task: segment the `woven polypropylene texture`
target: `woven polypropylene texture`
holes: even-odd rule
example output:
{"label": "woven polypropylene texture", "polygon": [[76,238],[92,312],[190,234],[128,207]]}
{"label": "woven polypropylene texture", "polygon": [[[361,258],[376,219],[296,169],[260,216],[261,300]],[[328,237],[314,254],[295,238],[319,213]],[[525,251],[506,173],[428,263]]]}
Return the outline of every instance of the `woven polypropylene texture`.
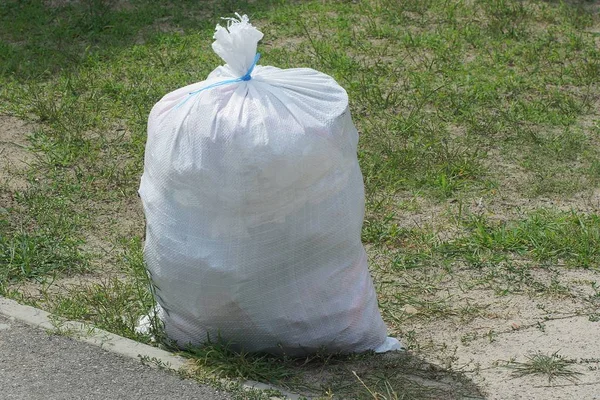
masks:
{"label": "woven polypropylene texture", "polygon": [[210,88],[189,98],[190,94],[214,82],[239,76],[240,72],[226,66],[217,68],[205,81],[171,92],[155,105],[149,117],[144,169],[140,189],[147,225],[144,256],[167,335],[181,346],[196,345],[219,338],[239,349],[296,355],[324,349],[333,352],[357,352],[378,348],[386,339],[386,328],[381,318],[361,239],[361,230],[364,213],[364,187],[356,155],[358,134],[349,114],[347,93],[331,77],[311,69],[283,69],[256,66],[251,80]]}

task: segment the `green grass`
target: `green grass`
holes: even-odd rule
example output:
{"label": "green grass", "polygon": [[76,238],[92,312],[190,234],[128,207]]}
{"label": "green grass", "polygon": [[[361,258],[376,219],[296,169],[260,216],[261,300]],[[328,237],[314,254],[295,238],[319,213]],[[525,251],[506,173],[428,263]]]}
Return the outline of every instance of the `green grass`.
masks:
{"label": "green grass", "polygon": [[85,272],[89,266],[89,256],[83,253],[79,247],[85,242],[81,237],[72,234],[73,230],[81,224],[81,218],[77,215],[71,213],[70,199],[62,197],[48,198],[40,193],[47,189],[39,189],[39,191],[31,191],[27,193],[14,193],[14,199],[16,203],[27,204],[26,208],[19,205],[6,208],[0,216],[0,281],[0,292],[10,283],[29,279],[41,281],[49,277],[54,277],[58,274],[68,274]]}
{"label": "green grass", "polygon": [[29,233],[21,231],[12,233],[10,237],[2,237],[0,244],[0,261],[3,265],[1,277],[3,284],[18,280],[42,278],[53,273],[57,266],[69,266],[61,270],[80,272],[84,269],[82,263],[82,258],[78,249],[78,243],[60,238],[52,239],[52,232]]}
{"label": "green grass", "polygon": [[463,255],[472,263],[485,258],[505,259],[513,255],[525,256],[534,262],[555,264],[559,263],[566,266],[588,268],[597,266],[600,260],[600,219],[598,215],[583,215],[572,212],[555,212],[542,209],[529,215],[525,219],[508,223],[504,222],[493,223],[481,217],[473,217],[465,222],[468,234],[448,246],[447,249]]}
{"label": "green grass", "polygon": [[510,366],[513,370],[513,375],[517,377],[522,377],[530,375],[539,375],[547,378],[549,383],[559,379],[565,379],[571,381],[578,381],[580,373],[570,370],[573,362],[566,359],[556,352],[550,355],[539,353],[533,354],[526,356],[527,361],[521,363],[513,361]]}
{"label": "green grass", "polygon": [[[84,0],[53,7],[40,0],[1,2],[0,8],[0,118],[7,115],[36,123],[27,133],[28,149],[36,158],[27,170],[17,172],[27,179],[27,188],[2,184],[0,216],[0,293],[43,306],[66,318],[89,321],[102,328],[140,340],[149,340],[133,331],[137,318],[152,306],[141,256],[143,226],[136,193],[142,168],[147,116],[153,104],[169,91],[202,79],[221,62],[210,48],[215,22],[237,10],[248,14],[264,31],[261,64],[282,67],[311,67],[332,75],[348,91],[353,119],[360,133],[359,158],[365,181],[367,213],[363,231],[383,315],[393,334],[402,335],[415,352],[427,351],[411,329],[447,319],[465,324],[487,313],[487,305],[465,301],[460,294],[479,289],[493,290],[500,298],[516,294],[572,299],[576,292],[561,279],[565,269],[597,271],[600,259],[600,224],[594,194],[600,186],[600,119],[598,112],[600,57],[598,30],[600,18],[593,2],[478,0],[470,2],[365,0],[356,2],[340,1],[133,1]],[[202,369],[217,376],[260,379],[297,387],[308,386],[325,396],[358,398],[452,398],[452,393],[475,392],[452,371],[426,372],[431,365],[415,367],[415,361],[380,361],[376,358],[323,360],[280,360],[233,353],[216,344],[196,354]],[[402,370],[418,369],[426,381],[444,376],[457,384],[444,389],[418,386]],[[315,389],[315,371],[327,370],[329,378]],[[39,295],[27,295],[28,286],[39,288]],[[78,285],[60,283],[83,277]]]}

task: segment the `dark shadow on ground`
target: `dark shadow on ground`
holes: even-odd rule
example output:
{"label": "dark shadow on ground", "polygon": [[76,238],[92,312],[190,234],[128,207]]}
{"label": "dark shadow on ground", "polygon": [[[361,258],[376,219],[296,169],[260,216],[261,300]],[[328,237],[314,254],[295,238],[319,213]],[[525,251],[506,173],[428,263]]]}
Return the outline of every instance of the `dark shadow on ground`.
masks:
{"label": "dark shadow on ground", "polygon": [[292,3],[279,0],[260,0],[256,1],[232,0],[221,1],[215,0],[168,0],[162,1],[134,0],[4,0],[0,2],[0,57],[3,61],[0,65],[0,75],[11,76],[21,81],[33,78],[49,78],[57,73],[76,69],[81,64],[108,56],[111,51],[128,48],[152,39],[156,35],[167,32],[188,33],[192,31],[211,31],[221,18],[239,12],[256,17],[279,5]]}
{"label": "dark shadow on ground", "polygon": [[[447,370],[425,361],[421,358],[409,352],[393,352],[391,353],[367,356],[354,360],[341,359],[328,363],[315,362],[314,365],[306,364],[303,379],[308,384],[303,394],[323,395],[330,391],[338,398],[347,399],[369,398],[390,399],[433,399],[437,400],[452,399],[484,399],[483,393],[470,379],[463,374]],[[379,393],[379,397],[372,396]],[[318,389],[315,393],[315,385]]]}
{"label": "dark shadow on ground", "polygon": [[238,379],[256,381],[277,386],[289,392],[312,398],[359,399],[378,399],[382,400],[403,399],[430,400],[474,399],[485,399],[485,395],[470,378],[461,372],[451,371],[426,361],[420,356],[408,351],[379,354],[333,355],[323,354],[297,359],[254,354],[235,354],[225,346],[212,344],[204,347],[193,349],[182,354],[196,360],[199,375],[203,375],[208,370],[231,379]]}

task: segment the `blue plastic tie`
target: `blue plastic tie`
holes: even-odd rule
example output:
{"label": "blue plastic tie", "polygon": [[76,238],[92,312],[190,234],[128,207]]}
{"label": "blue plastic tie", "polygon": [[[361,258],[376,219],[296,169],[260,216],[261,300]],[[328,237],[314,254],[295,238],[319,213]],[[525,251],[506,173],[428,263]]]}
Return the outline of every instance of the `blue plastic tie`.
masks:
{"label": "blue plastic tie", "polygon": [[252,64],[246,73],[242,76],[238,78],[223,81],[212,84],[197,90],[189,93],[187,98],[182,102],[174,108],[178,108],[185,104],[190,98],[205,90],[224,85],[234,83],[245,81],[248,81],[252,79],[251,75],[256,65],[260,58],[260,53],[257,53]]}

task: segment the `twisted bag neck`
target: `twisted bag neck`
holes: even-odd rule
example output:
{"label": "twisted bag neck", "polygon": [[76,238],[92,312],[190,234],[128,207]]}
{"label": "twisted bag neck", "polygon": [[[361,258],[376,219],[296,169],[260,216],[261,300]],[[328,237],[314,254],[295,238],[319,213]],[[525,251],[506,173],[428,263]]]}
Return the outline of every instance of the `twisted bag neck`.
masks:
{"label": "twisted bag neck", "polygon": [[245,81],[248,81],[252,79],[251,75],[260,57],[260,53],[256,51],[258,42],[264,35],[249,22],[249,18],[245,15],[240,15],[236,13],[236,18],[222,18],[228,22],[226,27],[217,24],[213,38],[215,39],[212,45],[213,50],[225,61],[232,72],[234,76],[246,72],[238,78],[218,82],[189,93],[188,96],[175,108],[178,108],[184,104],[192,97],[205,90],[219,86]]}
{"label": "twisted bag neck", "polygon": [[205,90],[220,86],[244,81],[248,81],[252,79],[251,75],[257,63],[260,58],[260,53],[256,53],[254,60],[247,72],[243,76],[233,79],[217,82],[192,92],[189,92],[188,95],[176,108],[183,106],[190,98],[196,95]]}

